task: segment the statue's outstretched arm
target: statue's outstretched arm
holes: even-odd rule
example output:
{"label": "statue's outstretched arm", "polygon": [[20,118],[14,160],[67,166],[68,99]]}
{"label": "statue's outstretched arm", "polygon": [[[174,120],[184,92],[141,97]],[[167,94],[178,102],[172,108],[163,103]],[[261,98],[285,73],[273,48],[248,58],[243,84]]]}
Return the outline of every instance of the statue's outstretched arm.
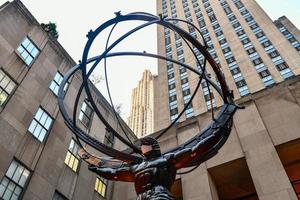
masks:
{"label": "statue's outstretched arm", "polygon": [[129,182],[133,182],[134,180],[134,176],[129,167],[122,167],[115,169],[110,168],[106,168],[98,167],[94,165],[89,165],[89,170],[93,171],[94,172],[100,176],[109,180],[122,181]]}
{"label": "statue's outstretched arm", "polygon": [[201,141],[191,148],[186,148],[174,153],[172,160],[172,161],[176,168],[177,169],[183,168],[187,166],[191,161],[200,156],[205,154],[215,145],[219,142],[219,135],[211,135]]}
{"label": "statue's outstretched arm", "polygon": [[219,114],[212,124],[199,135],[193,138],[192,142],[184,144],[177,152],[171,153],[170,160],[177,169],[183,168],[185,167],[197,165],[205,161],[215,155],[218,151],[224,144],[228,138],[230,134],[233,122],[233,115],[238,107],[234,104],[228,104],[223,107]]}

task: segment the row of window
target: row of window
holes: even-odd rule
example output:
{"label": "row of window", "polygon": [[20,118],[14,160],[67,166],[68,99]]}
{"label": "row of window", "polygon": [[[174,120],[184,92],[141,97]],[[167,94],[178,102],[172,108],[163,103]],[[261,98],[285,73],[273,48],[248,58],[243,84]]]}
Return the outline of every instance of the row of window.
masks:
{"label": "row of window", "polygon": [[269,86],[275,83],[273,79],[265,65],[256,50],[253,46],[250,40],[247,36],[244,30],[234,14],[233,13],[231,9],[226,0],[219,0],[219,1],[225,12],[230,22],[235,30],[235,31],[243,45],[248,54],[248,55],[254,66],[256,70],[263,82],[265,86]]}
{"label": "row of window", "polygon": [[291,32],[287,30],[285,26],[279,21],[275,21],[275,24],[279,30],[291,44],[299,53],[300,51],[300,43]]}
{"label": "row of window", "polygon": [[[173,68],[173,63],[169,62],[167,62],[167,76],[168,80],[169,100],[169,105],[170,115],[171,121],[174,121],[178,116],[177,96],[176,94],[175,75],[174,66]],[[166,48],[166,57],[172,58],[172,52],[170,34],[170,30],[165,27],[165,38],[166,44],[165,42]],[[175,2],[174,0],[170,0],[170,5],[172,18],[176,18],[177,16]],[[175,33],[175,38],[176,40],[179,38]],[[181,50],[177,51],[177,54],[181,54]],[[174,22],[172,22],[176,25],[178,23]],[[163,2],[163,7],[164,5],[164,0]]]}
{"label": "row of window", "polygon": [[207,14],[208,14],[213,27],[215,33],[221,47],[223,54],[231,72],[233,78],[240,94],[240,96],[244,96],[249,94],[250,93],[248,87],[244,78],[236,62],[236,60],[231,50],[220,26],[215,16],[213,9],[212,9],[208,0],[202,0],[205,5]]}
{"label": "row of window", "polygon": [[[206,24],[204,20],[204,18],[198,3],[197,1],[192,1],[196,18],[197,18],[201,33],[203,36],[206,43],[210,48],[209,47],[209,52],[216,62],[219,63],[219,59],[215,51],[208,29],[206,28]],[[216,102],[211,87],[207,85],[206,81],[203,80],[201,85],[202,87],[203,94],[206,104],[208,110],[212,109],[212,107],[216,107]],[[204,62],[204,58],[202,54],[198,54],[197,57],[200,63],[196,62],[197,67],[200,72],[202,71],[201,66],[203,66]]]}
{"label": "row of window", "polygon": [[[187,69],[181,66],[179,68],[181,83],[182,92],[184,104],[184,107],[187,107],[186,111],[185,109],[185,114],[186,118],[190,118],[190,117],[194,116],[194,110],[192,105],[192,101],[188,106],[188,102],[189,102],[191,98],[191,94],[190,90],[189,83],[187,75]],[[189,9],[187,0],[182,0],[182,3],[186,20],[192,23],[192,19],[191,14]],[[190,34],[197,38],[197,35],[194,27],[188,25],[188,29]],[[178,55],[177,56],[179,61],[180,59],[183,63],[185,62],[183,50],[182,51],[182,56]],[[178,48],[176,45],[177,50],[179,48],[183,49],[182,45],[181,41],[180,44],[181,44]]]}
{"label": "row of window", "polygon": [[[31,172],[24,166],[17,161],[13,160],[4,177],[2,178],[0,186],[0,198],[6,200],[15,199],[19,199],[23,191],[23,189],[28,179]],[[49,133],[54,120],[47,111],[40,107],[39,107],[28,129],[29,132],[39,141],[43,143]],[[0,68],[0,108],[3,108],[9,97],[13,92],[18,84],[6,73]],[[23,59],[27,66],[30,66],[39,53],[40,52],[34,43],[27,37],[26,37],[17,49],[19,55]],[[79,148],[77,143],[72,139],[69,146],[65,160],[65,164],[70,167],[73,171],[77,172],[79,164],[79,157],[78,152]],[[82,104],[81,110],[79,116],[79,120],[87,127],[89,127],[91,122],[93,110],[86,100]],[[63,77],[61,73],[57,72],[54,77],[54,78],[49,87],[49,88],[57,97],[59,87],[62,81]],[[101,179],[97,178],[95,186],[95,190],[101,195],[104,196],[105,194],[106,182]],[[106,131],[104,143],[111,147],[114,142],[114,135]],[[53,199],[66,199],[58,193],[55,193]],[[66,91],[68,85],[67,83],[64,89]]]}
{"label": "row of window", "polygon": [[276,68],[280,73],[284,79],[290,78],[294,75],[286,63],[275,48],[274,47],[268,38],[264,33],[253,17],[250,13],[245,7],[243,3],[239,0],[232,0],[245,20],[260,43],[264,48],[266,52],[270,57],[273,63]]}
{"label": "row of window", "polygon": [[[7,200],[17,200],[21,198],[24,192],[24,190],[29,181],[30,177],[32,173],[27,167],[18,161],[14,159],[11,163],[1,181],[0,186],[0,199]],[[95,187],[94,190],[104,198],[106,194],[107,180],[100,177],[96,177]],[[67,198],[57,191],[55,191],[52,200],[67,200]],[[74,148],[75,142],[72,142],[73,140],[70,142],[72,143]]]}

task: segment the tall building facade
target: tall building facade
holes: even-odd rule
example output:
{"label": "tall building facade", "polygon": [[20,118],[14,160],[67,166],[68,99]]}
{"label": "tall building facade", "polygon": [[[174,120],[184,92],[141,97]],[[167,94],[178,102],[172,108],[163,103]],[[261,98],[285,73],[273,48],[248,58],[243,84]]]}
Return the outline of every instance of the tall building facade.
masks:
{"label": "tall building facade", "polygon": [[[20,1],[8,2],[0,6],[0,156],[0,199],[9,200],[23,199],[28,200],[56,200],[79,199],[100,200],[112,198],[113,183],[106,180],[90,172],[86,163],[81,160],[78,154],[79,147],[71,132],[66,126],[58,108],[57,99],[58,89],[65,73],[76,64],[60,44],[53,38],[46,33],[38,22]],[[115,139],[96,116],[85,95],[80,96],[77,120],[77,125],[102,142],[117,149],[122,149],[126,147]],[[111,124],[121,133],[121,129],[117,125],[112,109],[106,100],[94,86],[90,85],[92,93],[100,109],[105,115]],[[80,76],[75,75],[65,89],[67,92],[65,101],[67,111],[71,112],[76,94],[81,82]],[[122,122],[131,139],[135,141],[136,137],[126,125]]]}
{"label": "tall building facade", "polygon": [[[206,42],[210,48],[208,50],[217,63],[221,65],[224,74],[229,87],[234,90],[235,100],[240,98],[257,92],[287,79],[300,73],[300,69],[299,65],[300,61],[298,47],[295,48],[276,27],[270,18],[256,2],[255,0],[244,1],[238,0],[157,0],[157,7],[158,14],[161,13],[164,17],[184,19],[194,24],[201,32]],[[183,68],[176,66],[169,62],[159,61],[157,83],[161,88],[155,95],[155,118],[155,131],[160,130],[176,118],[190,98],[192,93],[196,87],[198,76]],[[166,28],[158,27],[158,53],[198,68],[199,64],[187,46],[179,35]],[[218,107],[222,101],[216,96],[209,94],[207,86],[204,81],[201,86],[201,90],[180,120],[183,121],[188,118],[194,116],[204,113],[212,107]],[[174,24],[182,27],[196,38],[201,40],[200,36],[194,28],[180,22],[174,21]],[[197,57],[202,64],[204,59],[202,55],[196,51]],[[165,103],[158,103],[162,99],[166,99]]]}
{"label": "tall building facade", "polygon": [[300,33],[299,29],[285,16],[283,16],[279,18],[274,22],[276,26],[279,30],[291,44],[299,53],[300,51]]}
{"label": "tall building facade", "polygon": [[[165,17],[185,19],[199,28],[205,40],[210,47],[209,51],[213,57],[221,66],[230,89],[234,90],[235,99],[238,104],[245,106],[245,110],[238,110],[235,116],[231,134],[228,140],[216,156],[205,162],[189,174],[178,174],[174,185],[171,191],[177,200],[268,200],[295,200],[300,199],[300,159],[299,155],[300,143],[300,56],[297,46],[293,38],[297,39],[297,29],[288,25],[287,20],[280,20],[285,29],[272,21],[255,0],[157,0],[157,13]],[[158,134],[177,117],[179,112],[190,99],[199,77],[184,69],[169,62],[158,60],[158,74],[154,82],[154,136]],[[207,84],[202,83],[200,90],[191,105],[177,123],[158,140],[163,152],[180,145],[200,132],[212,119],[209,111],[213,107],[218,112],[221,99],[216,95],[209,93]],[[158,53],[198,68],[198,63],[180,36],[165,28],[158,26]],[[135,199],[134,185],[125,183],[116,183],[114,189],[114,200],[123,199]],[[194,28],[182,23],[173,22],[182,27],[196,38],[202,40]],[[203,56],[196,51],[198,59],[203,63]],[[183,173],[188,169],[178,171]]]}
{"label": "tall building facade", "polygon": [[139,138],[144,136],[147,134],[153,133],[153,104],[154,100],[153,95],[153,82],[154,78],[150,71],[146,69],[143,73],[142,78],[139,82],[137,87],[133,89],[132,93],[130,114],[128,118],[128,125]]}

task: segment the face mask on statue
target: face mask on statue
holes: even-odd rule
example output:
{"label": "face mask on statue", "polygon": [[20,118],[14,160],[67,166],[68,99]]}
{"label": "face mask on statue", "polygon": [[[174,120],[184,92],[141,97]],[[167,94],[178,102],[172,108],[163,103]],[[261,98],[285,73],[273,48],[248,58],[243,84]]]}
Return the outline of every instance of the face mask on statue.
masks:
{"label": "face mask on statue", "polygon": [[141,141],[141,149],[144,156],[148,159],[156,158],[161,156],[160,146],[159,145],[157,141],[153,138],[148,136],[149,137],[142,138]]}

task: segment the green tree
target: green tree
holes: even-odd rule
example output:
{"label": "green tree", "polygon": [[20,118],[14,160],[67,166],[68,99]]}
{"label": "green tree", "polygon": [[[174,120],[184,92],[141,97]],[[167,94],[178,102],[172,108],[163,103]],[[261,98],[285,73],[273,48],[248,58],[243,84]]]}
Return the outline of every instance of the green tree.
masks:
{"label": "green tree", "polygon": [[56,23],[52,23],[50,20],[49,23],[46,24],[42,23],[41,25],[44,30],[50,35],[56,39],[59,37],[59,34],[57,30],[57,26]]}

